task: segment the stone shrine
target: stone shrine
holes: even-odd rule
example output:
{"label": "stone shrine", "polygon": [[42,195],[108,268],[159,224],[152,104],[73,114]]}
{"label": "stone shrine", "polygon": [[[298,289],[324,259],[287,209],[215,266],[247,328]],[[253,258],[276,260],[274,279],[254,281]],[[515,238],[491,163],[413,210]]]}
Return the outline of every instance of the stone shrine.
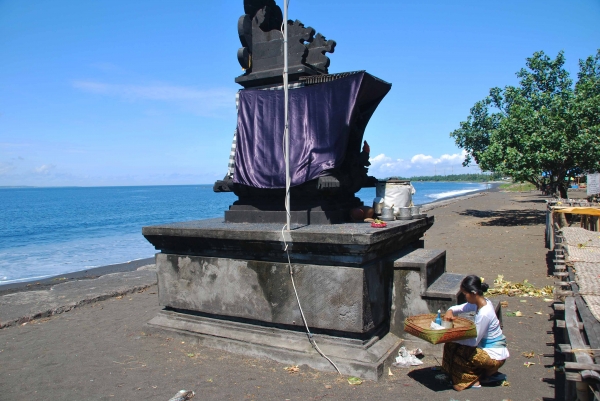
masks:
{"label": "stone shrine", "polygon": [[[157,249],[159,304],[165,308],[147,324],[193,338],[204,345],[256,357],[267,357],[283,363],[330,371],[336,368],[313,347],[312,340],[343,374],[378,380],[397,355],[404,338],[403,321],[409,315],[425,313],[457,303],[462,276],[445,272],[445,251],[423,249],[422,235],[434,224],[433,216],[389,222],[386,228],[374,228],[366,222],[349,222],[349,210],[363,204],[354,194],[363,187],[372,186],[375,179],[367,175],[369,147],[362,139],[367,123],[391,85],[362,71],[328,75],[329,60],[324,53],[333,52],[336,44],[298,21],[287,21],[292,44],[289,48],[290,70],[290,99],[299,107],[290,106],[291,139],[295,149],[290,156],[292,167],[292,231],[283,231],[285,189],[281,188],[281,137],[283,131],[281,85],[283,62],[281,30],[282,12],[273,0],[247,0],[237,28],[242,45],[237,58],[246,72],[235,80],[245,88],[238,94],[238,122],[232,173],[214,185],[215,191],[233,191],[239,198],[221,218],[144,227],[142,233]],[[305,315],[303,321],[295,290]],[[305,323],[313,334],[308,338]]]}

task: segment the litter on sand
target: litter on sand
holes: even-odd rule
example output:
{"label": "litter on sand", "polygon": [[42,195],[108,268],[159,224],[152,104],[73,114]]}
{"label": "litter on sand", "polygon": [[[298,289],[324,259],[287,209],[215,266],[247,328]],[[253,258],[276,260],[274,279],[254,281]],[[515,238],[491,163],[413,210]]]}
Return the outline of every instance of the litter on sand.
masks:
{"label": "litter on sand", "polygon": [[361,379],[357,377],[352,377],[352,376],[347,379],[349,384],[352,385],[358,385],[362,384],[362,380]]}
{"label": "litter on sand", "polygon": [[186,401],[191,399],[195,396],[195,392],[194,391],[180,390],[176,395],[172,397],[169,401]]}
{"label": "litter on sand", "polygon": [[419,348],[416,348],[416,349],[409,351],[409,352],[410,355],[414,355],[418,357],[418,356],[422,356],[424,355],[423,351]]}
{"label": "litter on sand", "polygon": [[416,357],[416,355],[422,355],[422,351],[419,349],[414,350],[410,352],[403,346],[402,346],[399,351],[394,363],[392,365],[397,367],[408,368],[408,367],[421,365],[424,363]]}

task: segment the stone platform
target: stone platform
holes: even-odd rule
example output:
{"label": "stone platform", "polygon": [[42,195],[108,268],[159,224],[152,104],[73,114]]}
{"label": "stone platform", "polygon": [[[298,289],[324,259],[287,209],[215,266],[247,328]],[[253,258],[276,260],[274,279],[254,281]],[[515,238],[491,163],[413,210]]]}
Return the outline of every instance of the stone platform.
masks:
{"label": "stone platform", "polygon": [[[164,310],[147,323],[152,330],[169,330],[179,335],[193,338],[201,345],[258,358],[267,358],[290,365],[307,365],[320,371],[335,371],[334,367],[314,349],[303,331],[267,327],[254,323],[249,323],[205,317],[187,313],[180,313],[170,310]],[[377,381],[396,356],[403,341],[391,332],[380,337],[376,335],[367,340],[363,340],[315,333],[312,338],[317,344],[320,350],[334,362],[342,374]]]}
{"label": "stone platform", "polygon": [[367,223],[351,223],[328,225],[318,225],[292,226],[292,231],[282,231],[282,225],[270,223],[225,223],[222,218],[218,218],[144,227],[142,231],[147,240],[163,253],[220,257],[279,262],[287,262],[283,238],[285,237],[292,262],[357,267],[389,255],[418,240],[434,223],[434,217],[425,217],[420,219],[388,222],[387,228],[373,228]]}
{"label": "stone platform", "polygon": [[[317,369],[329,370],[334,368],[313,349],[307,338],[290,275],[292,271],[307,323],[324,352],[330,356],[343,373],[375,380],[381,375],[385,364],[393,360],[402,341],[396,333],[390,332],[390,313],[393,295],[395,259],[420,245],[418,241],[433,223],[433,217],[391,223],[384,229],[371,228],[368,223],[351,223],[336,225],[315,225],[296,227],[291,232],[283,232],[280,224],[258,224],[224,223],[221,218],[147,227],[143,227],[143,235],[161,252],[155,256],[158,269],[159,303],[166,309],[149,323],[153,327],[172,330],[180,334],[193,335],[203,344],[255,356],[264,356],[286,363],[303,363]],[[285,250],[286,244],[289,252],[290,265]]]}

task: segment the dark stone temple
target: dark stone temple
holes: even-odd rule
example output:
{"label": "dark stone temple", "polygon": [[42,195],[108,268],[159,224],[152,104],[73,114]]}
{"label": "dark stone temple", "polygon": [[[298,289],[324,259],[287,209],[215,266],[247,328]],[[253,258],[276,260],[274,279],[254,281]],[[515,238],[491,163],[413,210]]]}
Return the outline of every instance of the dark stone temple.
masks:
{"label": "dark stone temple", "polygon": [[[244,13],[237,22],[241,46],[236,56],[246,72],[234,80],[244,87],[237,95],[238,123],[227,176],[213,185],[216,192],[233,191],[238,198],[223,217],[144,227],[141,233],[157,248],[159,303],[164,309],[147,324],[155,330],[165,330],[195,339],[200,344],[242,354],[330,371],[335,367],[318,353],[306,336],[305,323],[320,349],[333,361],[341,373],[378,381],[402,344],[411,346],[402,328],[406,316],[447,308],[458,301],[461,276],[445,272],[445,250],[424,250],[422,237],[434,222],[433,217],[421,216],[412,220],[390,221],[386,228],[374,228],[363,222],[349,222],[349,210],[363,204],[354,194],[362,188],[372,186],[376,180],[368,175],[369,146],[363,138],[367,123],[392,85],[363,71],[329,74],[329,54],[337,44],[298,21],[285,21],[289,29],[289,100],[291,200],[292,231],[283,231],[285,183],[283,152],[283,65],[282,12],[273,0],[244,0]],[[304,312],[304,322],[296,297],[296,290]],[[414,344],[425,349],[426,343]]]}
{"label": "dark stone temple", "polygon": [[[334,51],[336,43],[298,21],[289,20],[288,25],[288,53],[290,93],[290,109],[291,221],[297,224],[318,224],[341,223],[348,220],[350,210],[363,204],[354,194],[362,188],[375,186],[376,178],[368,176],[369,151],[363,140],[364,130],[377,107],[391,88],[390,84],[363,71],[328,74],[330,60],[325,54]],[[282,86],[283,62],[282,11],[273,0],[244,1],[244,15],[238,20],[238,34],[243,47],[238,50],[238,60],[246,72],[234,80],[245,88],[238,93],[238,115],[233,175],[215,183],[215,191],[233,191],[239,198],[225,213],[225,221],[254,223],[285,222],[286,216],[283,208],[285,193],[285,165],[283,151],[284,106]]]}

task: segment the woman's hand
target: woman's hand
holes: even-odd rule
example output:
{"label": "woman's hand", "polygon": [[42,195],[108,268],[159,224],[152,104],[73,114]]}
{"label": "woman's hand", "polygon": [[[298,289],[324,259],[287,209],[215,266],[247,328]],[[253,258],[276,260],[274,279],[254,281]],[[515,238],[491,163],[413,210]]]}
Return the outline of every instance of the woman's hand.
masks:
{"label": "woman's hand", "polygon": [[455,319],[455,318],[453,314],[452,310],[448,309],[444,316],[444,320],[450,321],[454,321]]}

